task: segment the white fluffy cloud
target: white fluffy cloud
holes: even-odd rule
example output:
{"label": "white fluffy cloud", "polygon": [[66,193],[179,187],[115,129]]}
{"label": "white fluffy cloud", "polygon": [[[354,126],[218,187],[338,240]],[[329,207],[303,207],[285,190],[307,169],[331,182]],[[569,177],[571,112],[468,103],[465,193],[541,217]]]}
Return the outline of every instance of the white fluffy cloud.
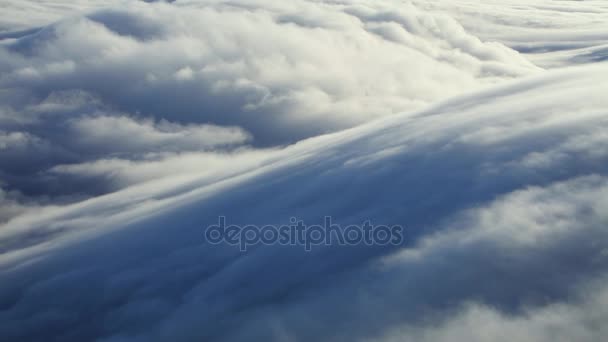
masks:
{"label": "white fluffy cloud", "polygon": [[24,88],[44,98],[51,90],[82,89],[99,96],[104,102],[121,110],[172,119],[177,121],[237,125],[253,133],[255,140],[263,144],[290,142],[317,134],[351,126],[381,116],[419,108],[438,99],[477,88],[483,84],[534,73],[540,70],[516,52],[498,43],[486,43],[469,34],[453,18],[423,12],[413,5],[403,4],[397,11],[392,7],[355,2],[348,5],[314,3],[298,0],[287,5],[266,1],[244,1],[227,4],[215,1],[186,2],[178,5],[131,3],[120,9],[108,9],[80,18],[66,20],[6,44],[0,52],[2,56],[0,85],[6,89]]}
{"label": "white fluffy cloud", "polygon": [[[55,197],[70,201],[107,193],[116,189],[116,172],[98,172],[100,165],[130,165],[141,160],[157,160],[192,151],[230,150],[243,145],[271,147],[350,127],[384,116],[418,109],[444,98],[503,81],[538,73],[542,71],[515,51],[499,43],[483,41],[465,31],[461,24],[448,15],[424,11],[409,2],[396,7],[388,2],[355,1],[346,3],[295,1],[244,0],[235,2],[211,1],[144,2],[140,1],[58,3],[6,1],[5,29],[0,38],[0,124],[3,140],[25,137],[30,141],[16,153],[2,149],[0,172],[10,191],[19,191],[29,197]],[[43,14],[46,7],[57,16]]]}
{"label": "white fluffy cloud", "polygon": [[[24,1],[0,0],[0,97],[0,323],[0,335],[12,340],[113,341],[286,341],[476,341],[510,339],[537,341],[599,341],[605,336],[608,265],[608,108],[607,64],[602,63],[606,6],[596,1],[488,1],[370,1],[180,0],[172,2],[109,1]],[[245,254],[231,246],[207,244],[202,229],[222,215],[235,224],[285,224],[293,216],[315,224],[328,214],[339,224],[399,224],[406,227],[406,240],[402,246],[319,246],[308,253],[298,246],[257,246]]]}

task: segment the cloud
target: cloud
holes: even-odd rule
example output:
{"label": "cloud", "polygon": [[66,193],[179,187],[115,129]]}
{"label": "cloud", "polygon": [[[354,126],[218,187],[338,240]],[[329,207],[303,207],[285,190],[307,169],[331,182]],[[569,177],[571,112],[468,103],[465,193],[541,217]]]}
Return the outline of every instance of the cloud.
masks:
{"label": "cloud", "polygon": [[450,319],[443,322],[438,326],[421,328],[417,327],[405,327],[398,329],[389,337],[378,339],[378,341],[484,341],[490,339],[494,341],[509,341],[515,339],[519,341],[598,341],[602,340],[607,333],[603,325],[598,325],[594,322],[605,321],[608,316],[606,309],[606,287],[597,284],[593,287],[589,286],[589,294],[581,294],[582,299],[576,303],[550,305],[536,310],[529,310],[521,316],[513,316],[501,313],[487,306],[468,305]]}
{"label": "cloud", "polygon": [[23,2],[11,0],[2,0],[3,14],[0,18],[0,39],[10,36],[16,37],[30,33],[31,26],[43,26],[71,15],[75,15],[83,13],[108,6],[120,6],[123,1],[119,0],[100,0],[90,1],[84,0],[70,1],[62,0],[56,1],[52,0],[30,1]]}
{"label": "cloud", "polygon": [[96,95],[105,103],[122,111],[183,123],[208,123],[241,127],[252,134],[256,145],[276,145],[355,125],[377,117],[419,108],[435,100],[489,83],[534,73],[540,70],[515,52],[497,43],[485,43],[467,34],[457,22],[446,16],[434,16],[411,6],[389,16],[384,15],[393,7],[360,4],[345,6],[296,1],[287,7],[269,2],[244,1],[227,4],[209,1],[178,5],[133,3],[118,10],[104,10],[85,17],[69,19],[46,27],[38,32],[4,45],[1,84],[4,88],[24,88],[43,98],[52,91],[80,89]]}
{"label": "cloud", "polygon": [[[369,1],[180,0],[172,2],[116,1],[36,2],[7,0],[0,21],[0,274],[0,334],[11,340],[112,341],[242,341],[256,340],[407,341],[478,340],[514,337],[525,341],[552,340],[555,328],[565,340],[595,341],[605,335],[608,252],[608,143],[607,64],[601,62],[605,38],[597,21],[605,9],[597,1],[555,4],[551,1],[491,1],[473,6],[467,2]],[[313,225],[329,214],[338,224],[398,224],[406,227],[406,239],[401,246],[320,246],[307,253],[302,246],[256,246],[244,254],[230,245],[211,245],[204,240],[203,229],[223,215],[233,224],[286,224],[293,216]],[[562,70],[545,70],[573,64],[586,65]],[[562,44],[560,38],[578,40],[578,44]]]}
{"label": "cloud", "polygon": [[[254,156],[245,151],[223,167],[212,177],[189,172],[195,168],[176,159],[167,162],[172,177],[158,178],[80,203],[38,210],[36,215],[16,217],[2,227],[2,270],[7,281],[2,286],[3,320],[9,322],[2,334],[24,340],[53,335],[61,339],[144,340],[245,340],[249,339],[354,340],[388,337],[402,329],[420,337],[439,338],[456,323],[476,313],[508,330],[509,318],[530,323],[529,332],[544,328],[534,323],[554,307],[586,307],[586,299],[570,301],[606,272],[606,154],[591,151],[606,138],[596,130],[606,118],[604,89],[597,86],[608,70],[602,65],[557,72],[456,98],[419,112],[390,117],[338,133],[305,140],[287,148],[266,151]],[[361,223],[364,219],[404,225],[409,229],[405,245],[397,249],[329,246],[307,253],[296,247],[261,246],[244,255],[230,246],[205,245],[201,228],[227,213],[232,223],[281,224],[294,215],[311,223],[331,214],[340,224]],[[568,156],[556,166],[541,170],[520,161],[531,155],[553,155],[556,148]],[[424,330],[425,322],[442,325],[442,331]],[[234,165],[241,165],[230,176],[216,178]],[[594,331],[582,329],[580,334],[594,336]],[[577,142],[589,137],[593,144]]]}
{"label": "cloud", "polygon": [[134,117],[109,109],[97,97],[81,91],[59,91],[51,94],[41,101],[21,106],[22,121],[4,123],[9,130],[27,130],[27,132],[16,131],[1,133],[0,138],[0,171],[9,190],[18,191],[28,196],[38,197],[51,196],[67,200],[102,194],[115,189],[116,184],[105,177],[91,179],[92,173],[74,173],[78,166],[107,160],[118,159],[133,163],[143,160],[157,160],[191,152],[212,153],[227,152],[248,143],[251,135],[237,127],[224,127],[208,124],[183,124],[143,117]]}
{"label": "cloud", "polygon": [[204,150],[223,146],[238,145],[245,143],[249,138],[247,134],[238,128],[225,128],[209,125],[192,125],[186,126],[163,121],[156,123],[149,120],[138,121],[124,116],[97,116],[93,117],[84,117],[70,123],[76,134],[78,147],[87,149],[89,151],[99,149],[106,149],[108,153],[128,153],[133,150],[140,153],[145,152],[180,151]]}
{"label": "cloud", "polygon": [[[422,238],[412,246],[387,257],[332,278],[334,282],[323,286],[325,291],[302,294],[275,301],[269,298],[269,305],[250,309],[255,312],[238,331],[224,331],[225,340],[244,340],[248,338],[282,340],[272,326],[279,326],[282,333],[306,340],[318,339],[344,341],[354,340],[456,341],[477,340],[500,335],[507,337],[518,336],[525,341],[550,340],[553,331],[547,331],[552,323],[565,330],[576,324],[569,337],[578,336],[592,340],[603,332],[591,324],[592,318],[604,322],[608,317],[595,300],[605,298],[606,287],[603,282],[607,260],[605,218],[607,188],[606,178],[592,176],[561,182],[545,187],[533,187],[512,192],[481,208],[474,208],[446,218],[438,231]],[[561,317],[552,317],[551,312],[569,308],[585,315],[566,314]],[[171,322],[179,332],[184,316],[179,316]],[[201,333],[183,339],[206,336]],[[581,320],[588,323],[580,327]]]}
{"label": "cloud", "polygon": [[482,3],[473,3],[466,1],[435,1],[413,0],[415,5],[428,11],[435,11],[447,14],[458,20],[469,33],[486,41],[497,41],[520,52],[537,65],[546,68],[557,68],[571,65],[597,62],[602,60],[602,52],[608,43],[607,26],[605,19],[608,9],[602,0],[593,0],[581,2],[573,1],[556,2],[551,0],[539,0],[529,1],[519,0],[497,1],[486,1]]}
{"label": "cloud", "polygon": [[428,13],[411,3],[396,11],[391,3],[352,2],[347,4],[314,2],[299,0],[290,2],[245,0],[236,2],[188,1],[146,3],[141,1],[56,3],[7,2],[0,47],[0,128],[4,140],[22,134],[30,140],[16,152],[0,151],[0,172],[7,189],[41,201],[46,197],[72,202],[115,191],[119,184],[133,184],[133,177],[124,183],[106,172],[84,171],[85,165],[135,164],[199,150],[222,153],[246,145],[265,148],[287,145],[309,137],[344,129],[381,117],[418,109],[440,99],[502,81],[541,72],[517,52],[498,43],[484,42],[466,32],[459,23],[446,14]]}
{"label": "cloud", "polygon": [[5,223],[11,218],[17,216],[25,214],[25,212],[32,208],[36,206],[35,204],[28,204],[26,199],[21,198],[18,193],[7,192],[0,188],[0,223]]}
{"label": "cloud", "polygon": [[34,138],[30,136],[26,133],[20,132],[14,132],[8,133],[0,132],[0,150],[17,149],[22,148],[26,146],[31,143]]}

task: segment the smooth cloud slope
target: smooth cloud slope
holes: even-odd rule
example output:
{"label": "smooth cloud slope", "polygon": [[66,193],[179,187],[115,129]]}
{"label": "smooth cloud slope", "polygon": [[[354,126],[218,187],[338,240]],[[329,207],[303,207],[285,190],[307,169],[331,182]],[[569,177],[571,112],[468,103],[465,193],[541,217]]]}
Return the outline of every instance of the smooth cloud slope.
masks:
{"label": "smooth cloud slope", "polygon": [[[587,60],[580,67],[544,72],[502,36],[500,44],[478,39],[469,32],[494,32],[496,22],[477,27],[467,10],[456,12],[442,1],[423,2],[177,1],[172,4],[131,2],[49,24],[55,18],[31,17],[35,25],[48,25],[34,30],[16,14],[2,19],[6,28],[0,48],[0,172],[4,190],[0,194],[0,335],[10,340],[185,341],[297,340],[464,341],[503,340],[507,337],[523,341],[602,341],[608,325],[608,134],[608,65]],[[202,232],[221,215],[239,224],[284,224],[293,216],[314,224],[328,214],[343,225],[366,221],[407,226],[406,242],[400,247],[324,246],[307,253],[299,247],[259,246],[244,254],[230,246],[206,244]],[[557,9],[544,8],[550,2],[538,0],[529,13],[543,23],[547,12],[574,8],[574,2],[561,2]],[[510,13],[520,5],[513,0],[502,6],[492,1],[479,8],[482,13]],[[601,5],[591,12],[583,1],[577,19],[601,15]],[[549,50],[544,60],[567,62]],[[562,35],[564,26],[556,25],[552,32]],[[3,1],[12,10],[20,3]],[[600,33],[593,44],[603,44]]]}

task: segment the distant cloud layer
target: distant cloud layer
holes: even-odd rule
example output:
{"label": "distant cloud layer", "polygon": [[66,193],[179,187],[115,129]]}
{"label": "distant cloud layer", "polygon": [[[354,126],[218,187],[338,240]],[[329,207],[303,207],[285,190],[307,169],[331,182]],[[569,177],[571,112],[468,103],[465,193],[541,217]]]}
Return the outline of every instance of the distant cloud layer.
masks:
{"label": "distant cloud layer", "polygon": [[608,44],[608,23],[606,19],[608,11],[608,3],[602,0],[587,0],[583,1],[569,0],[564,1],[544,0],[490,0],[481,2],[472,0],[413,0],[416,6],[428,10],[444,12],[454,17],[472,34],[488,40],[498,41],[516,50],[526,54],[531,61],[544,68],[554,68],[577,64],[593,63],[607,60]]}
{"label": "distant cloud layer", "polygon": [[[608,66],[603,60],[608,7],[597,1],[529,1],[489,1],[476,5],[468,1],[279,1],[267,0],[146,2],[142,1],[0,1],[0,80],[0,323],[0,336],[18,341],[265,341],[542,341],[601,341],[608,333],[608,138]],[[297,246],[258,246],[243,254],[231,246],[205,243],[203,229],[222,215],[235,224],[287,224],[292,216],[313,224],[329,214],[338,224],[398,224],[407,228],[403,246],[319,246],[308,252]]]}

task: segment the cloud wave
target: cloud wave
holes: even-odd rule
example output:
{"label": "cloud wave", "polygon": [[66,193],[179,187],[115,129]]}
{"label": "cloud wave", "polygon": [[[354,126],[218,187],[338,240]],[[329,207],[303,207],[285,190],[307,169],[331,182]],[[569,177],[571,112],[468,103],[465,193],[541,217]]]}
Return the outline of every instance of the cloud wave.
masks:
{"label": "cloud wave", "polygon": [[[77,1],[69,8],[66,2],[0,0],[7,12],[0,15],[0,320],[0,336],[13,341],[94,341],[473,341],[515,339],[523,341],[601,341],[607,333],[608,221],[608,65],[602,62],[604,6],[596,1],[545,1],[495,0],[479,4],[468,1],[276,1],[272,0]],[[232,246],[206,243],[203,229],[225,215],[232,224],[282,225],[296,217],[312,225],[329,215],[337,224],[398,224],[406,227],[406,240],[400,246],[316,246],[308,253],[300,246],[257,245],[244,254]],[[535,16],[533,21],[521,20],[521,13]]]}
{"label": "cloud wave", "polygon": [[[11,322],[2,334],[22,339],[35,339],[42,334],[65,339],[148,340],[240,340],[255,337],[281,341],[286,338],[348,340],[377,337],[422,319],[440,320],[468,303],[481,306],[481,313],[499,322],[507,314],[545,315],[545,303],[566,303],[606,271],[607,154],[594,147],[607,142],[601,129],[608,120],[604,90],[596,85],[608,72],[605,65],[568,70],[453,99],[421,112],[393,117],[334,134],[307,140],[285,149],[264,151],[232,176],[220,180],[194,175],[154,181],[75,205],[38,211],[38,215],[14,219],[3,227],[3,272],[9,281],[2,285],[3,320]],[[229,246],[207,246],[202,239],[202,227],[228,211],[234,223],[283,223],[292,215],[314,222],[327,213],[343,224],[356,223],[365,218],[408,226],[408,240],[402,249],[325,247],[308,254],[299,249],[265,246],[243,255]],[[464,309],[461,320],[480,312]],[[597,334],[591,327],[582,334]]]}

